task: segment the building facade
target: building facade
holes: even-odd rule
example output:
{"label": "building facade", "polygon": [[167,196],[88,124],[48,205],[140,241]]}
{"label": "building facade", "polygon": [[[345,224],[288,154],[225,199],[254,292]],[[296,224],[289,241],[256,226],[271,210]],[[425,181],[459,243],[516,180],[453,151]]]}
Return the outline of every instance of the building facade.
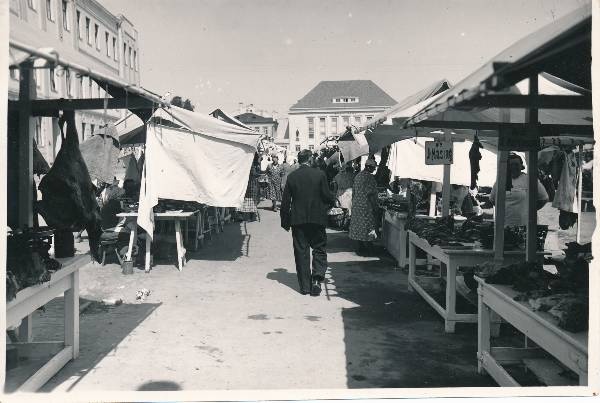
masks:
{"label": "building facade", "polygon": [[257,132],[266,136],[270,139],[274,139],[277,130],[278,122],[271,117],[263,116],[251,112],[247,112],[234,117],[243,123]]}
{"label": "building facade", "polygon": [[321,148],[321,143],[329,136],[340,134],[348,125],[359,126],[375,115],[396,104],[395,100],[370,80],[349,80],[345,81],[322,81],[314,88],[289,109],[288,113],[289,123],[289,149],[296,151],[307,148],[312,150]]}
{"label": "building facade", "polygon": [[[139,85],[140,81],[139,39],[137,30],[127,18],[121,15],[113,15],[98,2],[94,0],[10,0],[10,39],[37,48],[53,49],[66,61],[86,66],[92,70],[121,80],[133,85]],[[49,68],[40,61],[40,65],[34,65],[35,97],[39,99],[76,98],[102,98],[106,96],[105,91],[95,82],[87,77],[82,77],[72,71],[61,67]],[[38,147],[48,162],[52,163],[60,147],[60,135],[55,118],[35,118],[35,139]],[[98,127],[120,119],[122,111],[114,110],[89,110],[76,112],[77,126],[81,142],[90,137]],[[8,97],[13,100],[18,99],[20,77],[18,69],[10,69]],[[10,59],[18,59],[19,52],[10,48]]]}

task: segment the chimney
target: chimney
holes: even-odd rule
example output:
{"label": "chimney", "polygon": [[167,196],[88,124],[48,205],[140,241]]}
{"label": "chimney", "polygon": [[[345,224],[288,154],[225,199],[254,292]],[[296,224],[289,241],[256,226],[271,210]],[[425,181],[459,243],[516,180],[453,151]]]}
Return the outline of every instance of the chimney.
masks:
{"label": "chimney", "polygon": [[246,108],[246,112],[254,113],[253,112],[253,104],[249,104]]}
{"label": "chimney", "polygon": [[243,102],[239,102],[238,104],[239,114],[245,113],[244,112],[243,107],[244,109]]}

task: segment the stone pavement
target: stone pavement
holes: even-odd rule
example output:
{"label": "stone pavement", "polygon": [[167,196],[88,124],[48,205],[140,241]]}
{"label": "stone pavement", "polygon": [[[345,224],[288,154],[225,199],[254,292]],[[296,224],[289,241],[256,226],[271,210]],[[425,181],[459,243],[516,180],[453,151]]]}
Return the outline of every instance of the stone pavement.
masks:
{"label": "stone pavement", "polygon": [[[88,265],[80,271],[81,298],[94,301],[80,316],[80,357],[69,364],[44,386],[42,391],[101,391],[243,389],[268,389],[495,386],[490,377],[477,374],[477,325],[457,326],[457,334],[445,334],[442,320],[418,295],[407,292],[406,273],[395,269],[392,259],[382,250],[379,257],[365,258],[354,254],[346,232],[328,231],[329,266],[325,290],[318,298],[299,294],[294,266],[291,235],[280,228],[278,214],[261,207],[259,222],[226,224],[225,232],[214,236],[198,253],[189,253],[190,260],[180,273],[172,263],[156,265],[149,275],[140,270],[129,276],[122,275],[119,265]],[[62,330],[60,301],[56,301],[35,316],[34,335],[36,340],[59,340]],[[135,301],[136,290],[146,288],[152,292],[144,302]],[[123,298],[122,306],[105,306],[98,302],[108,298]]]}

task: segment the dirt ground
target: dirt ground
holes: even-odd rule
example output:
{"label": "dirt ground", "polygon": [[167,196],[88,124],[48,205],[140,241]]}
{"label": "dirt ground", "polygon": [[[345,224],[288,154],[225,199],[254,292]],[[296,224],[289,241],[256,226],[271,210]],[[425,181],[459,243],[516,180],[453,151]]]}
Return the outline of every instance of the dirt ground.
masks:
{"label": "dirt ground", "polygon": [[[394,267],[394,262],[381,247],[377,257],[359,257],[353,251],[346,232],[328,231],[329,267],[324,292],[318,297],[299,295],[293,256],[291,234],[279,228],[279,215],[261,207],[259,221],[226,224],[224,232],[214,236],[197,252],[188,252],[189,262],[180,273],[172,261],[156,265],[149,274],[136,268],[133,275],[123,275],[118,264],[89,264],[80,270],[81,304],[87,307],[80,316],[80,357],[66,366],[42,388],[41,392],[64,391],[101,391],[255,389],[329,389],[399,387],[470,387],[497,386],[489,376],[477,374],[477,325],[458,325],[456,334],[445,334],[443,320],[416,294],[407,291],[407,273]],[[62,303],[58,298],[34,316],[34,340],[62,340]],[[136,300],[136,290],[149,289],[151,294],[143,301]],[[101,300],[122,299],[123,303],[117,306],[105,305]]]}

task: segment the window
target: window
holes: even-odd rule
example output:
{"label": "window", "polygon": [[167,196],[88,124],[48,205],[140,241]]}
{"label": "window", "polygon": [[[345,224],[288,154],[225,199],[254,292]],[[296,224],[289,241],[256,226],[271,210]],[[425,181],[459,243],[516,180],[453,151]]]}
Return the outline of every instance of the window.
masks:
{"label": "window", "polygon": [[350,123],[349,120],[349,116],[345,116],[341,119],[343,119],[344,130],[348,127]]}
{"label": "window", "polygon": [[34,77],[36,84],[37,88],[41,88],[42,78],[42,70],[40,69],[35,69],[34,72]]}
{"label": "window", "polygon": [[79,39],[83,39],[83,33],[81,27],[81,13],[78,9],[76,12],[76,20],[78,36]]}
{"label": "window", "polygon": [[89,94],[88,94],[90,98],[93,98],[93,82],[90,77],[89,79],[88,77],[88,86]]}
{"label": "window", "polygon": [[56,92],[57,92],[56,85],[56,73],[54,68],[51,68],[50,71],[50,87],[51,91]]}
{"label": "window", "polygon": [[27,2],[30,9],[35,10],[33,11],[37,10],[37,0],[28,0]]}
{"label": "window", "polygon": [[354,116],[354,119],[355,125],[360,126],[362,122],[362,117],[360,116]]}
{"label": "window", "polygon": [[95,126],[94,124],[90,124],[90,136],[92,136],[94,134]]}
{"label": "window", "polygon": [[11,79],[16,80],[18,80],[18,75],[17,77],[18,71],[18,69],[14,68],[10,68],[9,70]]}
{"label": "window", "polygon": [[65,70],[65,76],[66,88],[66,92],[68,97],[71,97],[71,79],[70,70]]}
{"label": "window", "polygon": [[99,29],[99,28],[98,24],[94,24],[94,42],[98,51],[100,48],[100,43],[98,39]]}
{"label": "window", "polygon": [[126,66],[128,62],[127,61],[127,45],[125,44],[123,44],[123,61]]}
{"label": "window", "polygon": [[46,9],[47,19],[50,21],[54,22],[55,20],[54,14],[53,11],[53,0],[46,0]]}
{"label": "window", "polygon": [[371,115],[367,115],[366,118],[368,120],[372,119],[374,117]]}
{"label": "window", "polygon": [[321,117],[320,119],[319,117],[319,134],[321,137],[325,137],[326,135],[326,119],[325,117]]}
{"label": "window", "polygon": [[78,95],[79,97],[83,97],[83,76],[79,76],[78,83]]}
{"label": "window", "polygon": [[65,31],[70,31],[70,27],[69,12],[69,8],[67,0],[62,0],[62,19],[63,27]]}
{"label": "window", "polygon": [[42,122],[41,117],[38,117],[35,121],[35,141],[38,146],[43,146],[45,142],[44,141],[42,130]]}
{"label": "window", "polygon": [[254,130],[259,133],[260,133],[260,127],[254,127]]}
{"label": "window", "polygon": [[105,37],[106,55],[108,57],[110,57],[110,36],[108,32],[105,32]]}
{"label": "window", "polygon": [[308,117],[308,134],[309,138],[314,138],[314,118],[310,117],[309,119]]}
{"label": "window", "polygon": [[357,97],[345,97],[341,98],[333,98],[332,101],[334,103],[357,103],[359,102],[359,98]]}
{"label": "window", "polygon": [[133,54],[133,64],[136,71],[138,71],[137,54],[137,53],[134,49]]}
{"label": "window", "polygon": [[336,117],[332,117],[330,118],[331,124],[331,134],[334,135],[338,133],[338,118]]}
{"label": "window", "polygon": [[268,127],[264,126],[266,127],[263,127],[263,130],[264,134],[268,134],[269,130],[268,132]]}
{"label": "window", "polygon": [[85,137],[86,123],[84,122],[82,122],[82,127],[81,136],[84,137]]}
{"label": "window", "polygon": [[86,35],[87,43],[91,45],[91,41],[90,26],[91,23],[90,18],[86,17],[85,20],[86,31]]}
{"label": "window", "polygon": [[296,131],[296,141],[299,141],[299,136],[300,134],[298,128]]}
{"label": "window", "polygon": [[132,69],[133,68],[132,57],[132,49],[133,48],[129,47],[128,60],[129,58],[129,65]]}
{"label": "window", "polygon": [[301,149],[300,145],[296,145],[295,148],[296,152],[300,152],[301,150]]}

